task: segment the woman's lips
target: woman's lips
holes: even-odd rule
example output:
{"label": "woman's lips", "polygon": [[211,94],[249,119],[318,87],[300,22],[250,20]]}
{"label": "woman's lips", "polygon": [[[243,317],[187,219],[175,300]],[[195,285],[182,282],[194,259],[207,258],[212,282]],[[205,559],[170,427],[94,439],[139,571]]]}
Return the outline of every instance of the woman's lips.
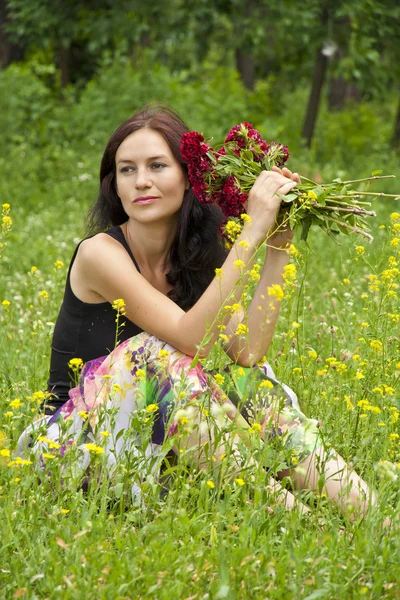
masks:
{"label": "woman's lips", "polygon": [[157,199],[157,197],[142,197],[144,198],[139,198],[136,200],[134,200],[134,203],[137,204],[150,204],[156,201]]}

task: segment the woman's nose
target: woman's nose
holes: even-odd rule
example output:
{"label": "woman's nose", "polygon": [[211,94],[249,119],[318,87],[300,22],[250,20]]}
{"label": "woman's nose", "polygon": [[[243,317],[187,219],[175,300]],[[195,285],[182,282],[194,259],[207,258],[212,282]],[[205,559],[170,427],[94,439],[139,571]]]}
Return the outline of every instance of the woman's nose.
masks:
{"label": "woman's nose", "polygon": [[136,180],[136,187],[139,188],[152,187],[152,181],[150,175],[147,170],[143,169],[138,169]]}

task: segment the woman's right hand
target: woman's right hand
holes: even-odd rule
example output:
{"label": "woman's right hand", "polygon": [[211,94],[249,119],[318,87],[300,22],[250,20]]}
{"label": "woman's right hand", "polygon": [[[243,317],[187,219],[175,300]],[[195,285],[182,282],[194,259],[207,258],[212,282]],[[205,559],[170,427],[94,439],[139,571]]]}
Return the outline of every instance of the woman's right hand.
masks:
{"label": "woman's right hand", "polygon": [[263,171],[256,180],[249,194],[246,210],[251,219],[251,224],[250,224],[252,236],[257,235],[262,242],[266,237],[270,229],[276,222],[281,203],[281,199],[276,194],[278,193],[284,195],[288,193],[297,185],[297,181],[283,175],[277,170],[271,171]]}

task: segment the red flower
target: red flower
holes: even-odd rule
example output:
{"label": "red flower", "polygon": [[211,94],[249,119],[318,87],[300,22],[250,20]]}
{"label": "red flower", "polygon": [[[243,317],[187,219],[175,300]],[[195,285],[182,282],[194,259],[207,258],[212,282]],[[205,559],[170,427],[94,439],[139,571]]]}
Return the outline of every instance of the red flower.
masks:
{"label": "red flower", "polygon": [[194,131],[192,132],[188,132],[183,134],[180,147],[181,153],[182,158],[187,161],[190,162],[197,160],[202,156],[206,154],[211,148],[208,144],[204,143],[204,136]]}
{"label": "red flower", "polygon": [[244,204],[248,198],[247,194],[242,192],[238,186],[235,178],[232,174],[224,182],[219,200],[220,205],[222,210],[227,217],[233,216],[238,218],[244,211]]}

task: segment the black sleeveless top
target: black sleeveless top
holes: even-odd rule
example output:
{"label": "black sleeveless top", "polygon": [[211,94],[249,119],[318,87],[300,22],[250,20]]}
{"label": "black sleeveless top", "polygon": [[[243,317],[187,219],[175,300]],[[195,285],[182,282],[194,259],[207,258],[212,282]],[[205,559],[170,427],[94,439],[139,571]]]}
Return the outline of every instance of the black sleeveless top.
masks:
{"label": "black sleeveless top", "polygon": [[[97,304],[83,302],[76,297],[71,288],[70,281],[70,272],[80,245],[79,243],[73,255],[68,272],[64,297],[53,333],[50,371],[47,389],[53,396],[46,404],[54,409],[47,409],[46,412],[52,413],[69,399],[68,393],[71,387],[75,385],[72,372],[67,365],[72,358],[80,358],[85,362],[108,354],[115,348],[116,326],[116,312],[108,301]],[[120,323],[126,323],[121,329],[118,337],[119,343],[144,331],[124,317],[120,317]],[[117,226],[105,232],[122,244],[130,256],[136,267],[140,271],[137,263],[126,241],[121,227]]]}

